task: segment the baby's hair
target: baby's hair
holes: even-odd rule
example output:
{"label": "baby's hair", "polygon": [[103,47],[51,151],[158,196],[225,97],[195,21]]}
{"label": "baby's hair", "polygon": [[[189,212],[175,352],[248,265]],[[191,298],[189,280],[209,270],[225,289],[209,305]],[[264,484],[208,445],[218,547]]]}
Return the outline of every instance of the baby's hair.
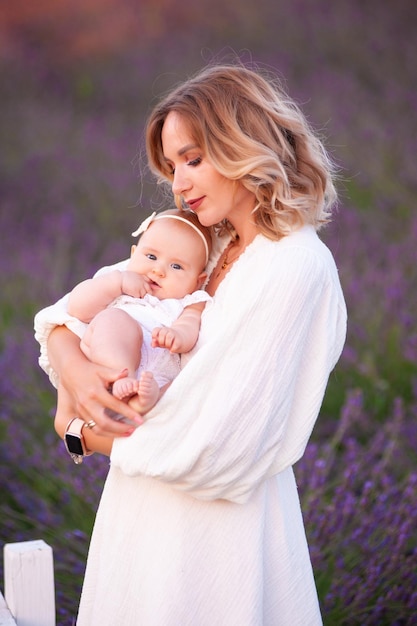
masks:
{"label": "baby's hair", "polygon": [[212,247],[212,243],[211,228],[203,226],[199,221],[197,215],[189,209],[184,209],[170,209],[157,213],[155,212],[143,221],[137,230],[132,233],[132,236],[141,236],[154,221],[164,218],[170,218],[189,225],[200,238],[205,247],[206,265],[207,265],[210,255]]}
{"label": "baby's hair", "polygon": [[206,243],[206,251],[207,261],[210,256],[211,251],[212,247],[212,242],[211,229],[202,225],[199,220],[197,216],[193,211],[183,208],[178,209],[169,209],[159,213],[157,213],[154,219],[157,219],[163,216],[171,216],[175,218],[179,218],[183,221],[188,221],[193,227],[196,230],[201,234]]}

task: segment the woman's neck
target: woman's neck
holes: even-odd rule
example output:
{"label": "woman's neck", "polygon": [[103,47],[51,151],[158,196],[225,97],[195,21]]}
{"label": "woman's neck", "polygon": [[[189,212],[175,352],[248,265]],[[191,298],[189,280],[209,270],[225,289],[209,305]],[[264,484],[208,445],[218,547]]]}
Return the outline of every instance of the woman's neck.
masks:
{"label": "woman's neck", "polygon": [[254,223],[250,224],[246,223],[237,228],[236,229],[235,225],[232,225],[236,233],[236,237],[234,239],[234,246],[242,251],[252,242],[259,233],[258,229]]}
{"label": "woman's neck", "polygon": [[236,237],[231,239],[230,243],[226,247],[220,256],[207,284],[206,289],[209,294],[213,296],[218,286],[225,276],[229,271],[245,250],[253,241],[259,232],[254,223],[245,222],[238,231],[232,223],[236,233]]}
{"label": "woman's neck", "polygon": [[259,232],[258,228],[256,224],[252,205],[245,210],[242,208],[238,215],[229,220],[235,231],[237,236],[236,245],[243,251],[254,239]]}

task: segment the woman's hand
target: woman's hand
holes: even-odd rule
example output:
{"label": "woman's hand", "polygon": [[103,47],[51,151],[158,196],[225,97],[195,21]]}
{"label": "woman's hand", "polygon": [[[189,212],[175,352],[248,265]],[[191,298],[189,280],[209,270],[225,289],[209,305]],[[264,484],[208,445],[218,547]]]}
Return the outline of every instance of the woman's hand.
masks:
{"label": "woman's hand", "polygon": [[[95,422],[94,435],[111,438],[130,435],[136,427],[143,423],[142,417],[124,402],[112,396],[109,390],[114,381],[125,376],[128,372],[120,372],[91,363],[82,353],[79,346],[79,338],[65,327],[61,326],[52,331],[48,340],[48,354],[52,366],[59,376],[60,393],[57,413],[67,414],[70,406],[72,411],[71,417],[78,416],[87,423],[92,420]],[[107,415],[105,409],[123,416],[132,422],[134,427],[113,419]],[[58,432],[63,422],[63,415],[55,425]],[[67,408],[62,411],[60,406],[62,396],[64,396],[63,406]]]}

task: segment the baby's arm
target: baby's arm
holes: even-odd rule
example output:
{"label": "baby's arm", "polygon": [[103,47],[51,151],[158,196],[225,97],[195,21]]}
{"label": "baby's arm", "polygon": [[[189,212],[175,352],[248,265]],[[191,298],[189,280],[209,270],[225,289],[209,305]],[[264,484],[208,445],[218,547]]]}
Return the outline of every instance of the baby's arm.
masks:
{"label": "baby's arm", "polygon": [[170,327],[154,328],[152,335],[152,347],[159,347],[168,349],[174,353],[185,353],[190,351],[194,346],[198,338],[202,312],[205,306],[205,302],[201,302],[186,306],[181,314]]}
{"label": "baby's arm", "polygon": [[103,310],[118,297],[123,294],[130,295],[134,297],[143,297],[150,290],[147,279],[143,276],[131,271],[124,271],[114,270],[79,283],[72,291],[69,296],[68,307],[69,314],[88,324],[99,312]]}

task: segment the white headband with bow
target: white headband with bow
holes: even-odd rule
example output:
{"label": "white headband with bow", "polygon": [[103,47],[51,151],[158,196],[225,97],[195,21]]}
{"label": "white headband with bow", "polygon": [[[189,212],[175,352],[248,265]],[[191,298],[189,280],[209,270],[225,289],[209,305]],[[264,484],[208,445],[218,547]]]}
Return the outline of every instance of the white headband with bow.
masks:
{"label": "white headband with bow", "polygon": [[134,232],[132,232],[132,236],[136,237],[145,232],[153,221],[160,219],[167,218],[174,219],[182,222],[186,224],[192,228],[201,238],[203,242],[205,250],[206,256],[206,265],[209,258],[209,250],[207,242],[205,237],[201,231],[190,221],[180,216],[168,214],[163,214],[157,215],[155,211],[151,215],[146,218]]}

